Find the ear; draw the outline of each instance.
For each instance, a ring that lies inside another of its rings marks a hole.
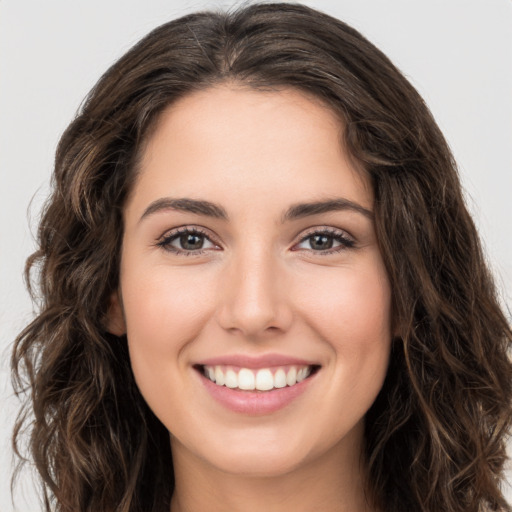
[[[106,318],[106,328],[108,332],[114,335],[119,336],[126,334],[126,323],[125,321],[121,298],[119,290],[115,290],[110,297],[108,310]]]

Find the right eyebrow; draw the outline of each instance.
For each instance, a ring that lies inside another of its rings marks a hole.
[[[228,220],[227,212],[220,206],[205,200],[198,200],[187,198],[171,198],[167,197],[155,200],[146,208],[139,220],[140,223],[145,218],[157,212],[168,210],[177,210],[219,219],[224,220]]]

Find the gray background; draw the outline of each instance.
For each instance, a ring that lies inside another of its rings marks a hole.
[[[207,7],[230,6],[235,2],[197,2],[170,0],[0,0],[0,341],[0,512],[37,512],[41,510],[28,472],[23,473],[15,507],[11,503],[9,488],[12,460],[9,437],[17,405],[10,386],[8,366],[12,339],[32,316],[32,308],[21,277],[25,259],[33,249],[33,237],[41,204],[47,194],[54,152],[60,135],[70,121],[83,98],[106,68],[152,28],[182,14]],[[451,146],[459,165],[469,205],[481,232],[491,264],[496,273],[504,304],[512,305],[512,240],[510,195],[512,178],[512,0],[312,0],[305,3],[336,16],[357,28],[388,55],[413,83],[426,100]],[[510,487],[506,492],[512,502]]]

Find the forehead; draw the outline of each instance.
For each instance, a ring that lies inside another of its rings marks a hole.
[[[372,207],[372,193],[366,176],[354,166],[343,146],[343,126],[338,116],[318,100],[293,89],[265,92],[229,85],[223,85],[190,94],[168,107],[162,114],[148,140],[143,152],[134,193],[147,201],[154,200],[156,195],[189,196],[217,196],[218,200],[233,201],[232,193],[247,194],[251,200],[256,196],[274,196],[282,202],[304,199],[305,194],[312,200],[324,198],[330,194],[342,195],[359,203],[368,208]]]

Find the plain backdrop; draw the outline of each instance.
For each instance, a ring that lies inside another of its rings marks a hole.
[[[9,481],[13,466],[10,436],[17,405],[10,383],[9,362],[12,340],[32,316],[32,307],[22,279],[23,262],[34,248],[33,238],[41,205],[48,192],[54,152],[60,135],[72,118],[82,100],[103,71],[151,29],[164,22],[195,10],[233,6],[235,2],[156,0],[0,0],[0,367],[0,512],[41,512],[28,472],[23,473],[15,507],[11,503]],[[311,0],[306,3],[352,24],[387,54],[422,94],[446,136],[458,162],[469,207],[481,232],[491,265],[496,273],[504,305],[511,306],[512,282],[512,0]]]

